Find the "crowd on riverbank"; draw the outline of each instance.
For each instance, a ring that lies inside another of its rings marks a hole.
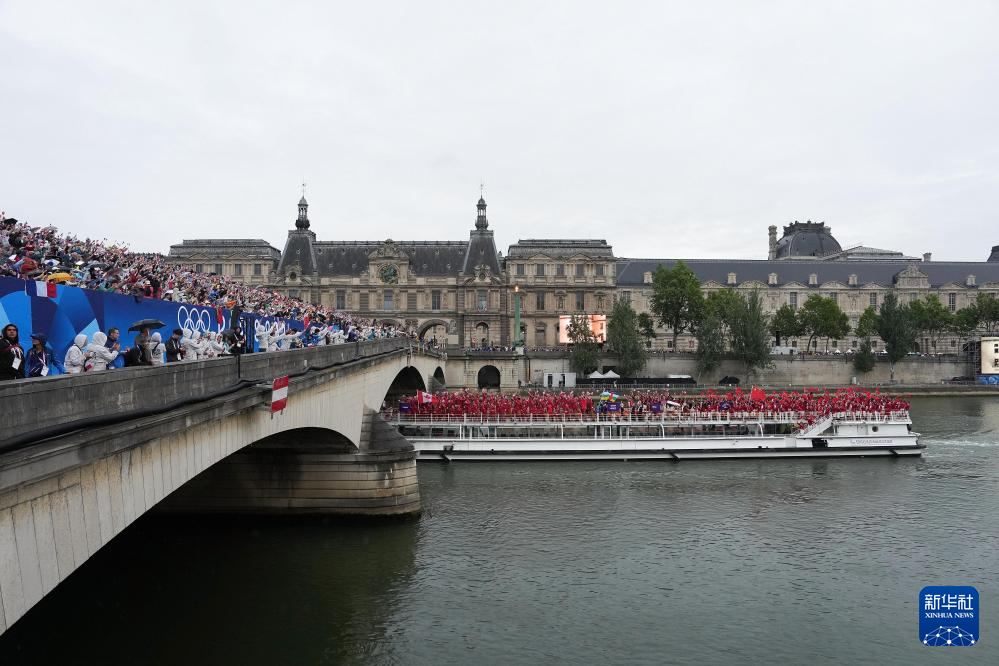
[[[768,393],[758,388],[721,393],[711,390],[697,393],[641,390],[623,394],[583,392],[530,392],[508,395],[472,391],[420,393],[400,401],[398,410],[405,414],[443,416],[554,416],[581,415],[585,417],[606,413],[612,413],[625,417],[637,414],[708,412],[726,412],[734,414],[754,414],[762,412],[799,412],[818,416],[841,412],[865,412],[882,414],[909,409],[909,403],[900,397],[852,387],[833,391],[814,389]]]

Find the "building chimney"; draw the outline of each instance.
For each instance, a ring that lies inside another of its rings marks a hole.
[[[930,262],[931,260],[931,256],[932,256],[930,252],[925,252],[927,253],[923,253],[923,262]]]
[[[769,248],[768,259],[772,260],[775,259],[776,254],[777,236],[777,225],[771,225],[768,227],[769,241]]]

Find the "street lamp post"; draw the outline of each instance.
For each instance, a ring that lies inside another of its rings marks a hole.
[[[515,285],[514,290],[514,326],[513,347],[523,346],[523,341],[521,338],[520,313],[521,307],[519,285]]]

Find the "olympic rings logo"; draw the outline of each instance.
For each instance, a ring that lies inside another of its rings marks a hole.
[[[178,308],[177,321],[179,328],[203,334],[211,332],[212,326],[213,316],[208,310],[192,308],[188,309],[185,305]],[[224,323],[220,325],[219,331],[222,330]]]

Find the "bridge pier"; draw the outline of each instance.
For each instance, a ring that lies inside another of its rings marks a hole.
[[[411,447],[364,452],[347,451],[337,435],[328,431],[313,441],[304,440],[290,441],[288,437],[275,437],[249,446],[228,457],[188,482],[158,505],[155,511],[174,513],[214,513],[260,515],[393,516],[418,516],[421,509],[415,454]]]

